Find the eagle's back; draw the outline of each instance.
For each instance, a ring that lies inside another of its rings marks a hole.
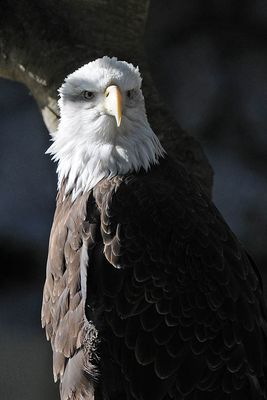
[[[227,226],[216,209],[181,167],[167,159],[149,171],[102,180],[90,193],[81,196],[72,203],[70,196],[59,195],[57,209],[51,235],[43,308],[43,321],[53,346],[55,375],[62,373],[62,399],[89,398],[109,399],[122,398],[142,400],[181,399],[189,400],[230,399],[265,399],[266,349],[266,315],[260,279],[257,270],[241,245]]]

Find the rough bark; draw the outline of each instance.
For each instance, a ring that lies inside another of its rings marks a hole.
[[[96,58],[105,55],[114,56],[139,65],[143,78],[143,88],[145,96],[149,120],[154,130],[159,136],[167,151],[183,162],[199,181],[206,192],[210,194],[212,185],[212,170],[199,144],[195,139],[183,132],[160,99],[150,74],[145,55],[144,46],[144,37],[146,20],[149,6],[149,0],[42,0],[34,2],[30,0],[7,0],[0,6],[0,76],[22,82],[27,86],[37,101],[48,129],[52,131],[56,129],[58,119],[57,98],[57,89],[61,84],[67,74],[73,71],[78,67]]]

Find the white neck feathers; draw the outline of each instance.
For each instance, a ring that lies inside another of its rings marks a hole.
[[[58,188],[66,178],[65,194],[72,192],[73,201],[79,194],[90,190],[100,181],[104,178],[111,178],[117,175],[123,175],[133,171],[138,172],[142,167],[146,172],[153,164],[157,164],[160,157],[164,156],[165,152],[158,139],[152,130],[144,114],[142,120],[130,120],[126,117],[118,132],[114,121],[109,117],[96,118],[90,123],[90,127],[86,129],[78,119],[68,118],[64,115],[62,115],[58,130],[53,137],[53,143],[46,152],[53,155],[53,160],[58,162]]]

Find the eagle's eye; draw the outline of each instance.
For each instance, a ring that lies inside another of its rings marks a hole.
[[[94,92],[88,91],[83,91],[82,94],[84,98],[84,99],[89,100],[91,100],[94,96]]]
[[[128,99],[132,100],[133,99],[135,94],[135,90],[133,88],[132,90],[128,90],[126,93]]]

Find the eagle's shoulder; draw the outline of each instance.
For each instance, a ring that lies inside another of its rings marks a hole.
[[[118,217],[127,219],[136,217],[140,218],[147,217],[152,213],[164,211],[165,204],[165,211],[170,210],[175,206],[192,203],[194,197],[196,202],[200,196],[203,204],[202,194],[197,184],[185,170],[183,166],[169,158],[162,158],[158,164],[153,166],[147,172],[142,169],[138,172],[116,176],[111,179],[105,179],[99,182],[94,189],[94,196],[99,209],[107,209],[111,214],[115,213]]]

